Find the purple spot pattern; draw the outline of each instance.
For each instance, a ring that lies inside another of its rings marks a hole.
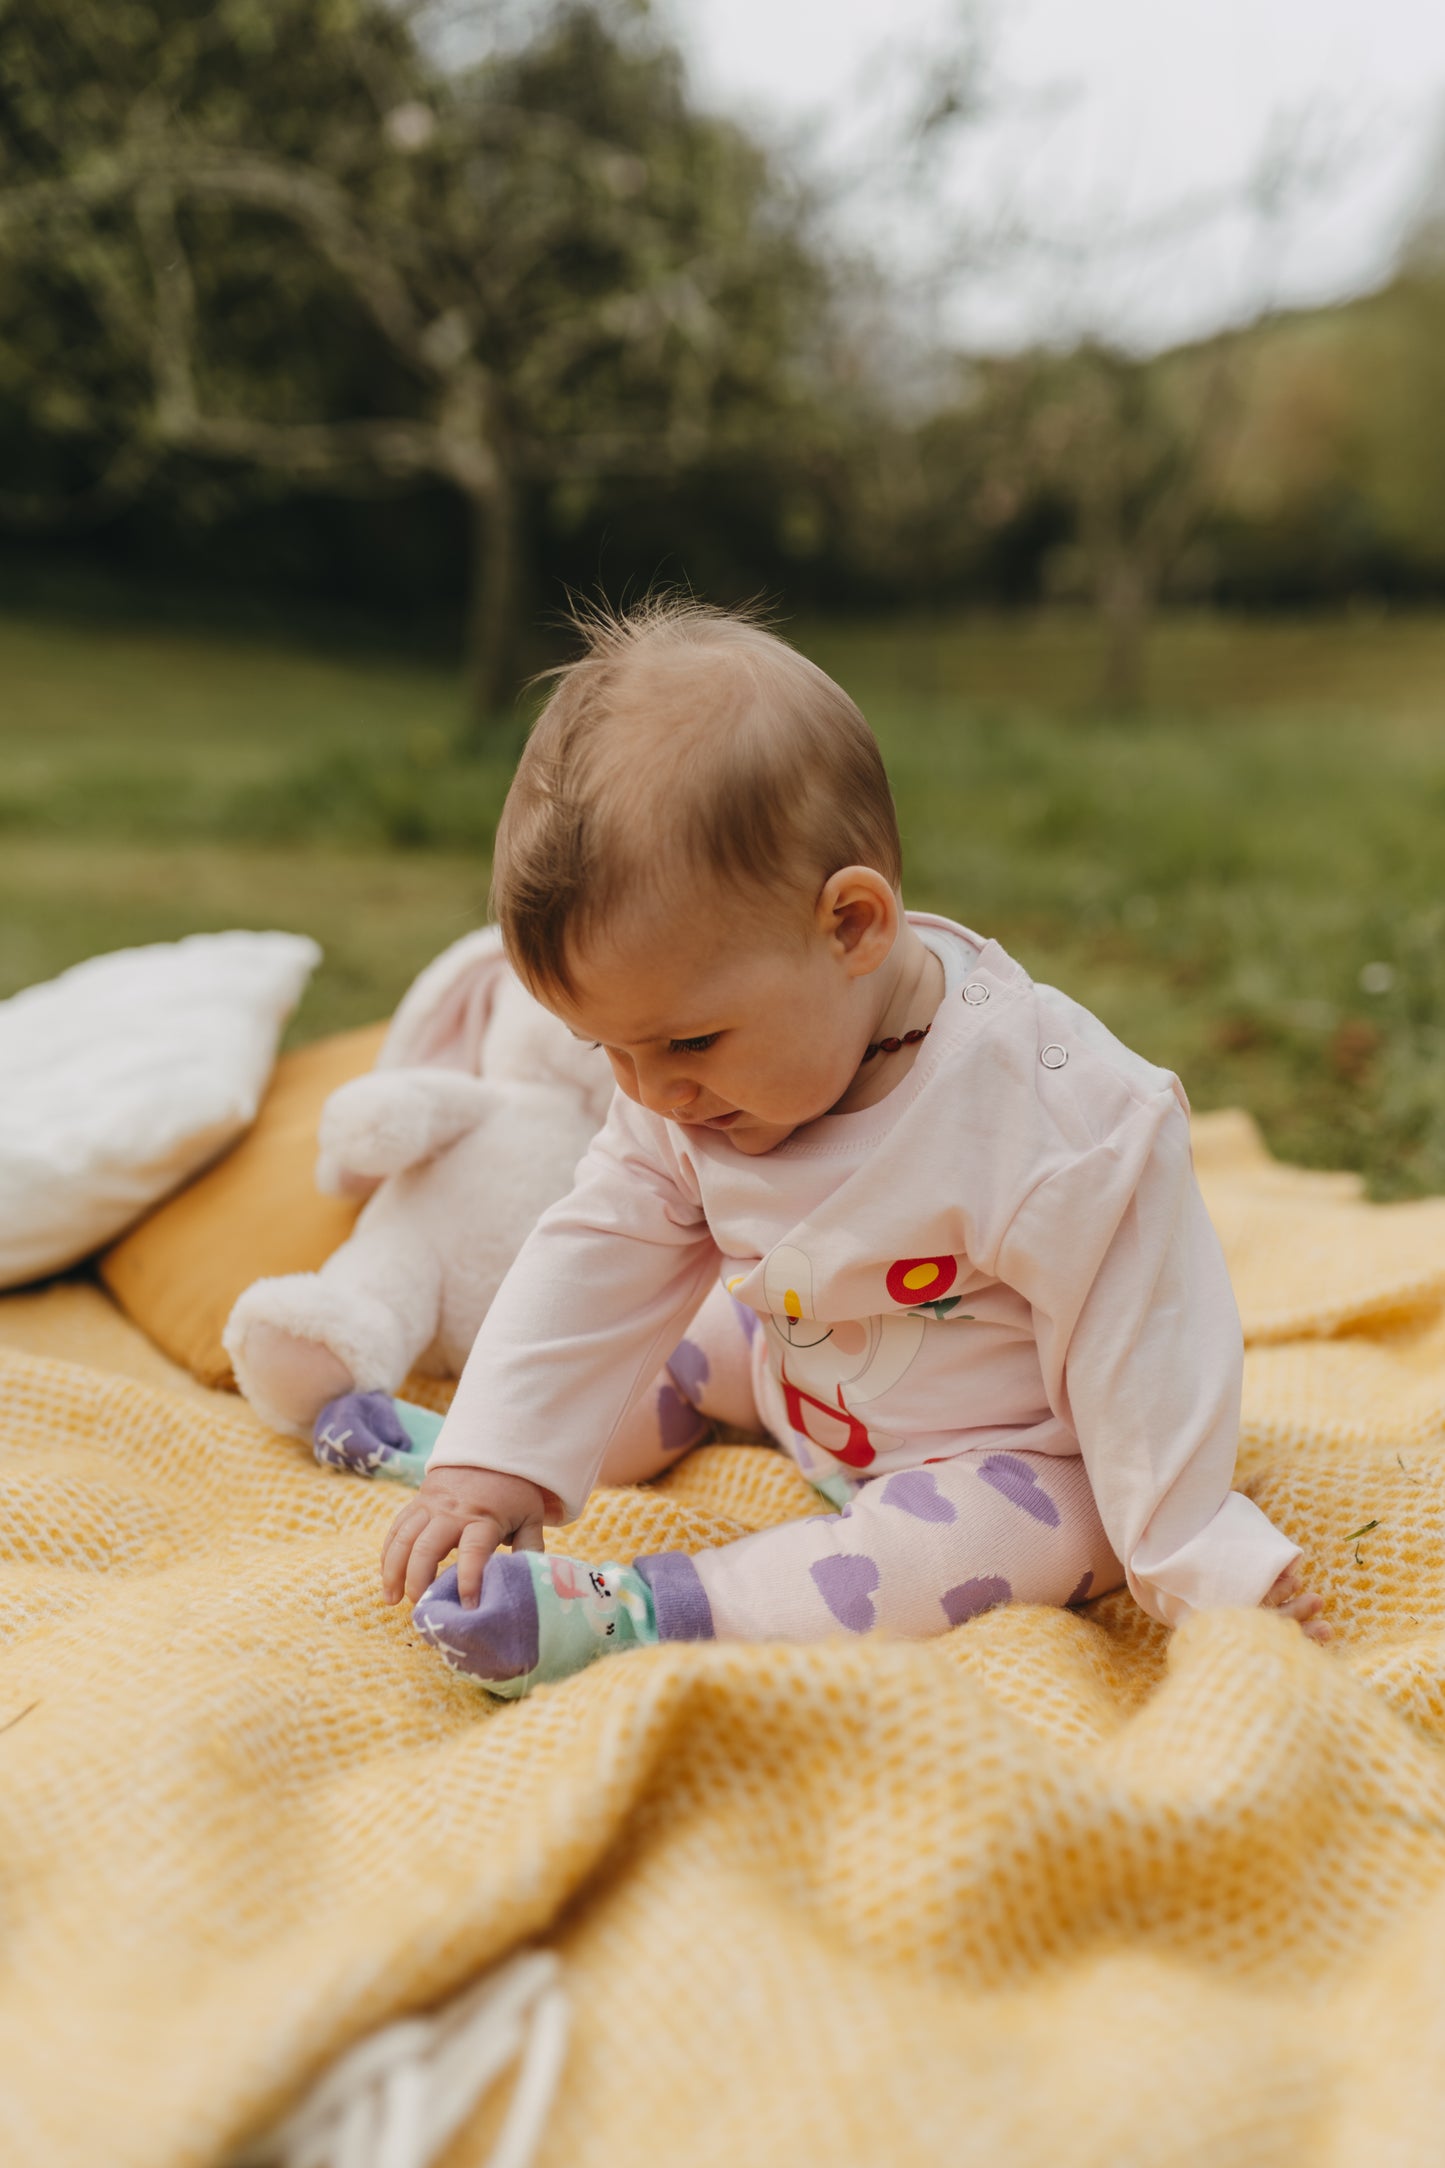
[[[957,1626],[998,1605],[1012,1602],[1013,1593],[1010,1581],[1000,1576],[980,1576],[968,1580],[945,1592],[940,1600],[950,1625]]]
[[[957,1519],[956,1507],[938,1491],[936,1480],[928,1470],[911,1470],[893,1476],[883,1489],[880,1502],[926,1522],[951,1523]]]
[[[1072,1592],[1065,1600],[1065,1607],[1081,1603],[1086,1599],[1092,1586],[1094,1578],[1093,1569],[1088,1569],[1084,1574]]]
[[[708,1422],[669,1380],[658,1388],[655,1404],[661,1443],[667,1452],[681,1452],[698,1443],[709,1428]]]
[[[880,1584],[880,1570],[871,1558],[859,1555],[829,1555],[814,1563],[810,1569],[812,1577],[830,1611],[850,1632],[865,1633],[873,1626],[876,1613],[871,1597]]]
[[[1032,1467],[1021,1458],[1005,1453],[987,1455],[978,1470],[980,1478],[1019,1508],[1044,1525],[1056,1528],[1061,1525],[1061,1515],[1055,1502],[1039,1483]]]
[[[762,1320],[753,1308],[732,1296],[733,1305],[746,1338],[750,1343],[761,1328]]]
[[[710,1374],[710,1363],[704,1349],[684,1337],[674,1349],[665,1366],[682,1394],[697,1405],[699,1396]]]

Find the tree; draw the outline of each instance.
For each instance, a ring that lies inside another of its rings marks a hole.
[[[179,457],[265,468],[294,480],[367,487],[439,478],[468,504],[472,538],[468,662],[473,711],[482,718],[511,690],[520,609],[521,511],[528,488],[563,478],[575,489],[618,474],[669,476],[758,430],[781,432],[801,410],[823,283],[798,215],[760,151],[737,129],[689,109],[679,61],[636,11],[570,4],[550,14],[524,47],[505,44],[498,0],[464,10],[361,0],[142,0],[121,10],[89,0],[12,0],[0,17],[0,390],[71,451],[69,516],[101,517]],[[52,475],[43,491],[10,491],[11,515],[58,516]],[[486,47],[483,59],[447,64],[465,32]]]
[[[951,345],[956,396],[927,419],[919,433],[931,452],[960,460],[952,494],[969,493],[974,561],[987,556],[987,535],[1024,530],[1039,541],[1062,521],[1068,540],[1050,553],[1060,587],[1090,599],[1105,629],[1100,694],[1112,706],[1134,707],[1142,698],[1146,631],[1169,584],[1179,580],[1219,498],[1232,450],[1246,413],[1258,344],[1250,335],[1273,316],[1287,222],[1339,178],[1348,156],[1337,122],[1319,110],[1276,116],[1259,145],[1252,169],[1234,182],[1141,220],[1077,199],[1059,165],[1043,198],[1026,177],[1000,183],[992,205],[966,193],[960,206],[958,154],[988,122],[1008,117],[972,0],[956,0],[957,20],[936,52],[915,59],[913,104],[906,118],[911,172],[934,212],[921,277],[943,352]],[[1163,352],[1129,325],[1127,304],[1207,238],[1234,258],[1233,328]],[[1033,287],[1029,345],[1005,354],[960,353],[947,331],[950,308],[985,271]],[[1032,119],[1056,120],[1053,100],[1043,99]],[[950,488],[950,479],[930,472],[935,499]]]
[[[1243,410],[1246,359],[1237,336],[1227,335],[1167,357],[1140,357],[1099,341],[1087,341],[1068,353],[1033,352],[989,370],[989,452],[985,462],[995,500],[1007,515],[1029,497],[1049,496],[1064,510],[1072,536],[1062,561],[1055,555],[1055,584],[1083,589],[1098,613],[1105,637],[1099,696],[1111,708],[1134,709],[1143,698],[1145,640],[1150,619],[1216,498],[1222,466]]]

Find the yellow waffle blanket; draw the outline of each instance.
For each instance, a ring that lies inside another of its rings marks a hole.
[[[377,1595],[377,1545],[399,1494],[317,1468],[230,1397],[203,1391],[166,1365],[91,1285],[73,1284],[0,1302],[0,2059],[0,2158],[11,2168],[166,2168],[222,2161],[370,2027],[446,1997],[530,1939],[559,1953],[575,2010],[572,2046],[537,2168],[615,2168],[623,2159],[698,2168],[994,2168],[1275,2168],[1435,2168],[1445,2135],[1445,1200],[1370,1208],[1352,1180],[1276,1166],[1243,1115],[1197,1122],[1199,1170],[1231,1259],[1250,1343],[1240,1481],[1301,1545],[1338,1637],[1327,1652],[1263,1613],[1204,1614],[1171,1638],[1118,1593],[1079,1613],[1010,1607],[921,1646],[846,1638],[816,1647],[693,1645],[624,1654],[518,1705],[497,1706],[445,1669]],[[648,1490],[600,1492],[564,1544],[586,1558],[714,1544],[811,1507],[781,1455],[717,1444]],[[449,2168],[484,2159],[497,2109],[480,2109],[443,2156]]]

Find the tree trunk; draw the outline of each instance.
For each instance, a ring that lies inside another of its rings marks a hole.
[[[1112,710],[1132,712],[1142,707],[1145,689],[1145,646],[1153,599],[1150,584],[1138,567],[1128,563],[1113,565],[1098,586],[1097,600],[1106,640],[1100,688],[1101,703]]]
[[[468,717],[465,742],[473,748],[481,747],[518,688],[522,536],[517,489],[510,476],[502,470],[486,488],[469,490],[470,546],[465,652]]]

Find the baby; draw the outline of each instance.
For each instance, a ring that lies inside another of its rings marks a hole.
[[[590,625],[586,656],[562,672],[519,765],[497,836],[493,901],[511,963],[544,1006],[607,1054],[620,1089],[567,1197],[545,1214],[517,1257],[479,1333],[420,1488],[388,1532],[381,1567],[386,1598],[415,1600],[417,1625],[451,1663],[508,1696],[630,1644],[714,1638],[812,1640],[843,1630],[929,1638],[1001,1602],[1074,1605],[1125,1582],[1148,1613],[1172,1625],[1200,1607],[1273,1604],[1323,1640],[1320,1599],[1299,1587],[1296,1546],[1233,1489],[1243,1343],[1225,1263],[1192,1174],[1187,1102],[1177,1079],[1128,1050],[1093,1016],[962,924],[902,909],[896,816],[877,745],[854,703],[825,674],[755,622],[690,604],[661,603]],[[672,1465],[717,1422],[771,1435],[795,1460],[828,1508],[692,1557],[673,1551],[594,1569],[543,1550],[543,1526],[576,1518],[595,1484],[641,1482]]]

